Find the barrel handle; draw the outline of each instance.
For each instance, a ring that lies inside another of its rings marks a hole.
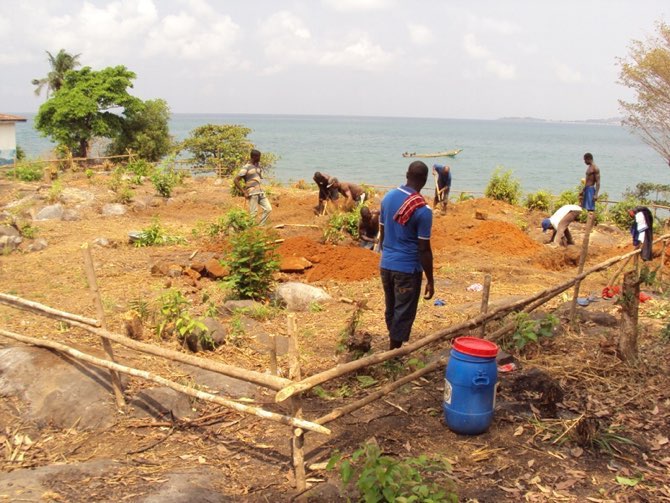
[[[484,386],[488,386],[490,382],[488,375],[487,375],[481,371],[479,371],[477,376],[473,377],[472,382],[473,386],[479,387]]]

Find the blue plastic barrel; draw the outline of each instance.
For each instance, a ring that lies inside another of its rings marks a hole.
[[[453,344],[445,375],[445,386],[443,408],[446,425],[453,431],[460,434],[473,435],[485,432],[491,424],[494,411],[497,376],[497,369],[496,358],[498,351],[497,345],[489,341],[473,337],[458,337]]]

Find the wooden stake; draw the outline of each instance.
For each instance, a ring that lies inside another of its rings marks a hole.
[[[617,352],[618,356],[625,362],[631,364],[637,360],[638,350],[637,338],[638,332],[638,315],[640,284],[636,270],[631,270],[624,275],[622,294],[621,299],[622,315]]]
[[[619,275],[621,274],[630,261],[632,257],[633,256],[629,256],[623,264],[615,273],[611,278],[607,284],[606,286],[614,286],[614,284]]]
[[[297,491],[302,493],[306,488],[306,477],[304,459],[304,431],[298,428],[293,430],[292,441],[292,457]],[[300,357],[295,314],[290,312],[287,317],[288,346],[289,368],[289,378],[293,381],[299,381],[301,378]],[[290,404],[292,416],[296,418],[302,418],[302,399],[300,395],[295,395],[290,400]]]
[[[104,311],[100,294],[97,283],[93,261],[89,246],[87,243],[82,245],[82,251],[86,273],[90,290],[92,294],[98,317],[102,328],[106,330],[106,325]],[[123,390],[120,377],[113,369],[110,373],[116,402],[118,408],[123,408],[125,405],[125,400],[123,394]],[[108,339],[102,337],[102,345],[107,355],[112,362],[115,362],[114,354],[112,346]]]
[[[486,274],[484,280],[480,313],[485,315],[488,311],[489,300],[491,281],[491,274]],[[481,324],[480,334],[482,338],[485,336],[486,324],[486,320]]]
[[[667,241],[663,239],[662,246],[661,257],[661,261],[658,270],[658,275],[659,285],[661,282],[662,278],[665,259]]]
[[[586,227],[582,247],[578,268],[578,275],[582,275],[588,252],[590,235],[595,219],[595,212],[589,210],[588,214]],[[575,284],[570,312],[570,322],[574,327],[577,302],[581,281],[581,280],[575,282]]]
[[[190,396],[207,401],[244,413],[296,427],[329,435],[332,431],[322,426],[305,420],[283,415],[265,410],[259,407],[247,405],[226,398],[201,391],[194,388],[182,385],[146,371],[136,369],[92,356],[63,344],[41,339],[34,338],[17,334],[0,329],[0,335],[35,346],[44,347],[62,352],[72,357],[115,372],[122,373],[147,380],[170,388]]]

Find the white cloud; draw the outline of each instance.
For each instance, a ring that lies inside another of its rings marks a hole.
[[[409,24],[408,29],[411,41],[417,45],[427,45],[433,42],[435,38],[434,34],[430,28],[424,25],[416,24]]]
[[[362,37],[335,51],[327,51],[319,57],[318,63],[325,66],[333,66],[354,67],[362,69],[372,69],[386,66],[394,57],[377,44],[372,43],[367,37]]]
[[[494,59],[489,59],[486,63],[486,67],[489,72],[492,73],[502,80],[512,80],[516,78],[516,69],[514,65],[506,64]]]
[[[504,35],[511,35],[519,31],[519,27],[514,24],[504,20],[488,18],[485,18],[478,20],[478,26],[484,30]]]
[[[464,37],[463,43],[466,53],[472,57],[476,59],[482,59],[490,57],[490,51],[486,48],[477,42],[476,37],[473,33],[467,33]]]
[[[579,71],[574,69],[563,63],[556,63],[554,69],[555,69],[555,73],[559,80],[566,83],[577,83],[582,81],[583,77]]]
[[[381,10],[389,8],[393,6],[394,2],[393,0],[323,0],[323,4],[335,10],[343,12],[369,11],[374,10]]]

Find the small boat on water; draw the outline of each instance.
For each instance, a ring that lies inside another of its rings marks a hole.
[[[405,152],[401,155],[406,158],[410,158],[414,157],[419,158],[445,157],[453,157],[463,150],[461,149],[455,149],[447,151],[432,153],[425,153]]]

